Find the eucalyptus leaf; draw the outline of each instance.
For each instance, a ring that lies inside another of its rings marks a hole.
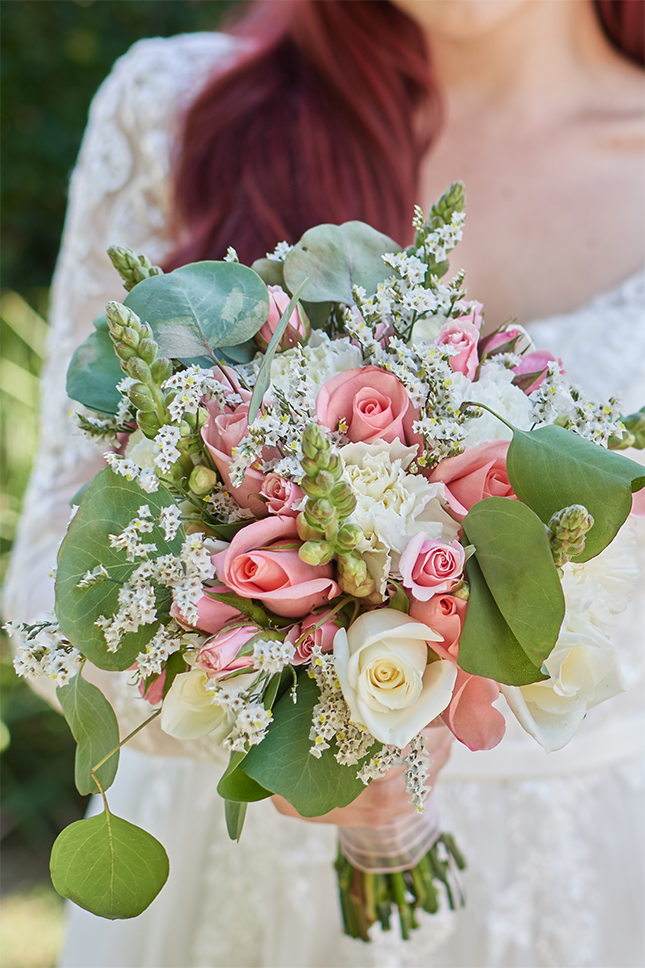
[[[69,398],[78,402],[92,410],[108,415],[115,415],[121,400],[121,395],[115,386],[125,377],[119,361],[114,351],[113,344],[108,331],[105,312],[94,320],[95,330],[75,351],[67,371],[66,391]]]
[[[161,507],[174,505],[173,497],[162,485],[155,493],[145,494],[135,481],[128,481],[107,468],[98,474],[83,497],[78,511],[71,523],[59,551],[56,584],[56,613],[63,632],[78,649],[100,668],[115,671],[128,669],[159,627],[159,622],[142,626],[138,632],[126,633],[117,652],[108,652],[103,632],[95,623],[101,614],[110,618],[118,609],[118,591],[142,559],[128,562],[125,553],[109,546],[109,534],[119,534],[137,516],[140,505],[148,505],[155,519]],[[156,545],[158,554],[179,554],[185,534],[181,527],[172,543],[165,541],[163,532],[157,525],[151,534],[144,536]],[[110,574],[110,578],[83,588],[77,588],[79,579],[102,563]]]
[[[475,557],[497,606],[513,635],[531,662],[539,669],[552,650],[558,637],[565,609],[563,592],[544,526],[535,513],[518,501],[506,498],[492,497],[475,503],[462,523],[465,536],[475,547]]]
[[[151,326],[162,355],[170,358],[207,357],[214,361],[221,355],[214,352],[221,346],[233,357],[233,348],[248,342],[263,325],[269,315],[269,298],[266,286],[255,271],[238,263],[205,261],[187,265],[166,274],[151,277],[138,284],[127,296],[125,304]]]
[[[459,666],[466,672],[510,685],[520,686],[549,678],[541,673],[539,668],[532,663],[511,631],[494,600],[474,555],[466,562],[466,572],[470,588],[468,606],[459,642]]]
[[[323,224],[309,229],[287,255],[284,264],[284,277],[289,290],[294,293],[307,277],[309,282],[302,291],[303,300],[317,303],[324,302],[340,302],[350,305],[354,302],[352,290],[353,285],[363,286],[368,296],[375,293],[378,284],[393,274],[381,259],[383,254],[401,251],[401,245],[361,221],[351,221],[341,225]]]
[[[258,374],[249,405],[248,420],[249,425],[254,421],[260,409],[263,397],[269,387],[271,378],[271,365],[287,327],[292,314],[296,307],[300,295],[307,283],[306,277],[293,294],[288,305],[283,313],[268,345]]]
[[[265,258],[253,262],[251,267],[263,280],[267,286],[279,286],[284,289],[285,288],[284,273],[284,263],[281,261]]]
[[[248,754],[240,752],[233,752],[227,768],[219,782],[217,790],[220,796],[228,801],[245,802],[258,801],[270,797],[272,793],[264,788],[240,769],[240,764]]]
[[[234,802],[226,799],[225,804],[225,818],[229,837],[234,841],[239,842],[242,832],[247,810],[247,802]]]
[[[297,703],[293,703],[289,692],[285,693],[274,708],[274,718],[262,743],[252,748],[239,768],[268,790],[286,798],[303,817],[320,816],[335,808],[349,804],[366,788],[356,775],[364,762],[371,757],[378,747],[373,747],[367,757],[356,766],[342,766],[335,760],[335,744],[318,759],[309,753],[312,743],[309,737],[313,708],[319,700],[318,686],[305,672],[298,676]]]
[[[583,504],[594,518],[594,525],[587,534],[584,552],[573,560],[583,562],[595,557],[610,543],[630,513],[633,492],[645,486],[645,470],[641,465],[561,427],[551,425],[527,432],[515,429],[507,456],[507,469],[510,482],[518,498],[532,509],[546,525],[555,512],[574,504]]]
[[[99,793],[99,788],[90,772],[104,757],[117,747],[120,741],[118,723],[112,707],[101,691],[94,685],[84,680],[79,671],[65,686],[57,688],[56,692],[68,724],[77,744],[75,760],[75,782],[78,790],[82,795]],[[118,767],[119,755],[118,749],[100,768],[96,774],[104,791],[108,790],[113,781]]]
[[[55,842],[51,853],[50,868],[53,885],[59,894],[94,914],[111,920],[137,917],[149,906],[166,882],[169,871],[168,857],[162,845],[146,831],[113,814],[105,813],[78,821],[64,829]]]

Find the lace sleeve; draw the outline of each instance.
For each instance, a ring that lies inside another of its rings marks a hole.
[[[141,40],[119,59],[92,101],[88,123],[70,185],[68,207],[61,248],[52,285],[51,330],[41,385],[41,419],[40,444],[23,506],[23,511],[4,590],[4,610],[8,619],[33,620],[53,608],[54,590],[50,573],[55,564],[57,549],[68,523],[72,496],[102,468],[102,450],[78,434],[68,416],[74,406],[65,393],[65,374],[73,352],[92,330],[92,321],[110,299],[123,300],[125,293],[105,251],[110,244],[122,244],[144,252],[154,261],[160,261],[173,244],[168,232],[168,177],[171,149],[181,111],[215,68],[219,69],[235,56],[238,43],[225,35],[204,33]]]

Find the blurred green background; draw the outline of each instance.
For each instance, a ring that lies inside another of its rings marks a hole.
[[[2,207],[2,256],[0,286],[0,581],[4,576],[38,436],[38,376],[46,345],[48,293],[64,220],[68,180],[77,155],[91,98],[116,59],[140,38],[214,29],[236,0],[0,0],[3,169],[0,195]],[[74,744],[65,721],[36,696],[14,673],[4,632],[0,644],[0,692],[2,721],[0,725],[1,836],[3,849],[0,954],[0,968],[36,968],[55,964],[63,933],[61,902],[48,885],[49,847],[62,827],[83,815],[85,804],[73,785]]]

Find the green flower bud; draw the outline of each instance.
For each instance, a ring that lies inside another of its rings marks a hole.
[[[369,576],[365,562],[355,552],[338,557],[338,582],[343,591],[356,597],[363,598],[372,594],[375,590],[375,581]]]
[[[318,424],[312,423],[307,425],[304,432],[302,446],[304,456],[313,460],[316,460],[321,452],[330,449],[330,443],[327,436]]]
[[[136,356],[137,352],[136,349],[121,342],[114,343],[115,352],[120,359],[125,362]]]
[[[571,505],[555,513],[551,518],[548,525],[548,531],[552,553],[556,567],[561,568],[568,559],[581,554],[585,546],[585,536],[594,523],[594,519],[583,505]]]
[[[320,565],[324,565],[331,561],[334,555],[334,547],[329,541],[317,541],[311,540],[304,543],[301,547],[298,552],[300,559],[308,564],[316,566]]]
[[[140,358],[150,365],[155,361],[158,355],[158,346],[155,340],[148,338],[141,340],[138,349]]]
[[[335,538],[335,547],[339,554],[350,552],[359,544],[363,537],[363,532],[356,524],[346,523],[339,528]]]
[[[115,301],[110,301],[106,306],[106,319],[111,332],[113,328],[129,326],[134,326],[138,329],[139,318],[130,310],[122,304]]]
[[[325,470],[321,470],[311,476],[306,475],[301,482],[301,487],[305,494],[313,498],[325,497],[329,495],[334,485],[335,480],[332,474]]]
[[[121,276],[124,282],[124,287],[128,292],[139,282],[150,276],[162,273],[161,267],[151,265],[149,258],[144,255],[126,247],[111,246],[107,252],[114,266]]]
[[[129,376],[144,383],[148,384],[152,382],[151,373],[150,368],[147,363],[137,357],[133,357],[128,362],[125,369]]]
[[[308,522],[303,512],[298,514],[296,522],[299,537],[301,541],[317,540],[324,539],[324,531]]]
[[[151,365],[151,375],[153,380],[156,385],[160,386],[172,376],[173,370],[172,364],[170,360],[165,358],[156,358]]]
[[[139,412],[137,415],[137,424],[147,438],[152,439],[155,437],[161,427],[161,422],[155,412]]]
[[[132,327],[130,326],[125,326],[122,333],[121,340],[127,345],[136,349],[139,347],[140,339],[140,332]]]
[[[331,527],[337,519],[337,514],[336,510],[329,500],[325,498],[321,498],[313,502],[309,501],[305,509],[304,513],[306,521],[314,527],[320,526],[325,529]]]
[[[155,410],[155,403],[150,390],[144,383],[138,382],[128,392],[128,397],[137,410],[143,412],[151,412]]]
[[[202,465],[198,465],[193,470],[189,479],[189,487],[192,492],[198,496],[202,496],[211,492],[218,480],[216,472]]]

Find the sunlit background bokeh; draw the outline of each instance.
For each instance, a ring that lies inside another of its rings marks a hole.
[[[5,575],[38,436],[38,376],[46,350],[49,287],[63,227],[68,181],[78,151],[91,98],[116,59],[139,38],[214,29],[235,0],[6,0],[0,2],[3,166],[1,188],[2,212],[2,253],[0,307],[0,581]],[[83,815],[85,804],[73,785],[74,745],[65,721],[15,676],[4,632],[0,644],[1,723],[0,734],[2,873],[0,911],[0,968],[44,968],[55,964],[64,934],[63,905],[48,881],[49,847],[62,827]]]

